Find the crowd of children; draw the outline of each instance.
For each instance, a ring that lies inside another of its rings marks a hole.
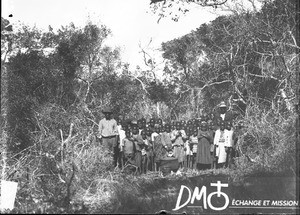
[[[231,120],[226,119],[219,117],[205,115],[201,117],[188,120],[175,121],[168,123],[164,123],[161,118],[156,119],[152,118],[147,122],[145,118],[129,121],[118,121],[119,145],[119,166],[123,167],[129,164],[136,166],[139,173],[145,173],[148,171],[158,171],[160,168],[160,161],[166,158],[177,158],[179,163],[179,168],[186,168],[202,170],[213,168],[231,167],[233,163],[233,158],[237,155],[235,147],[237,136]]]

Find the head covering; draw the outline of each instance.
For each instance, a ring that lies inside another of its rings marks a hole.
[[[222,101],[219,105],[220,109],[222,107],[227,107],[224,101]]]
[[[103,109],[102,112],[105,113],[112,113],[113,112],[111,108],[107,107]]]
[[[201,121],[201,125],[207,125],[207,122],[205,121]]]
[[[137,125],[138,121],[135,119],[134,118],[131,122],[131,124]]]

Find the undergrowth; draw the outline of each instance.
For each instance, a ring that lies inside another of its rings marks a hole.
[[[181,170],[180,174],[173,174],[165,176],[158,172],[152,172],[139,176],[125,174],[112,167],[112,159],[110,154],[102,148],[95,136],[95,124],[89,124],[90,122],[80,110],[73,115],[67,114],[58,118],[54,122],[50,116],[61,110],[53,106],[49,106],[36,115],[40,130],[32,134],[34,141],[33,145],[18,153],[8,155],[6,175],[6,180],[18,181],[18,189],[15,207],[10,213],[136,213],[140,211],[147,213],[153,213],[154,208],[162,208],[162,201],[158,200],[163,198],[165,202],[171,201],[176,193],[170,184],[177,183],[188,178],[196,176],[224,176],[234,183],[242,184],[245,178],[252,176],[275,175],[296,176],[295,136],[294,115],[285,118],[271,111],[262,111],[256,108],[250,109],[243,120],[245,130],[240,137],[238,144],[242,153],[234,161],[235,165],[230,169],[221,169],[200,171],[196,170]],[[63,129],[58,129],[61,124],[65,125]]]

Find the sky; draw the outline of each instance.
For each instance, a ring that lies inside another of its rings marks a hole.
[[[162,43],[184,35],[194,30],[202,24],[211,21],[217,17],[217,15],[208,11],[207,8],[200,7],[195,7],[185,15],[181,16],[178,22],[172,21],[170,17],[164,18],[157,22],[159,17],[151,11],[149,4],[150,0],[2,0],[1,17],[8,19],[12,24],[20,22],[32,26],[47,30],[50,24],[55,30],[72,22],[79,27],[85,25],[89,19],[95,23],[99,24],[103,24],[110,28],[112,32],[112,36],[107,40],[107,44],[113,46],[121,48],[121,53],[122,61],[130,63],[130,67],[134,68],[138,65],[143,67],[144,63],[139,44],[150,52],[154,49],[158,49]],[[14,17],[8,17],[10,13]],[[150,45],[146,48],[151,39]]]

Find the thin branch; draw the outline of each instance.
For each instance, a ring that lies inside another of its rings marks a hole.
[[[181,99],[182,95],[183,94],[191,90],[193,88],[189,88],[186,90],[181,92],[178,99],[175,101],[175,104],[173,104],[171,109],[170,112],[171,113],[172,113],[180,99]]]
[[[129,76],[132,77],[135,79],[139,81],[142,86],[143,90],[149,95],[149,92],[147,90],[145,85],[142,80],[135,76],[131,75]]]
[[[200,94],[202,90],[208,87],[215,85],[223,84],[224,83],[233,83],[233,81],[231,80],[223,80],[225,81],[215,82],[209,83],[204,85],[204,86],[200,88],[195,88],[201,91],[199,92]]]

